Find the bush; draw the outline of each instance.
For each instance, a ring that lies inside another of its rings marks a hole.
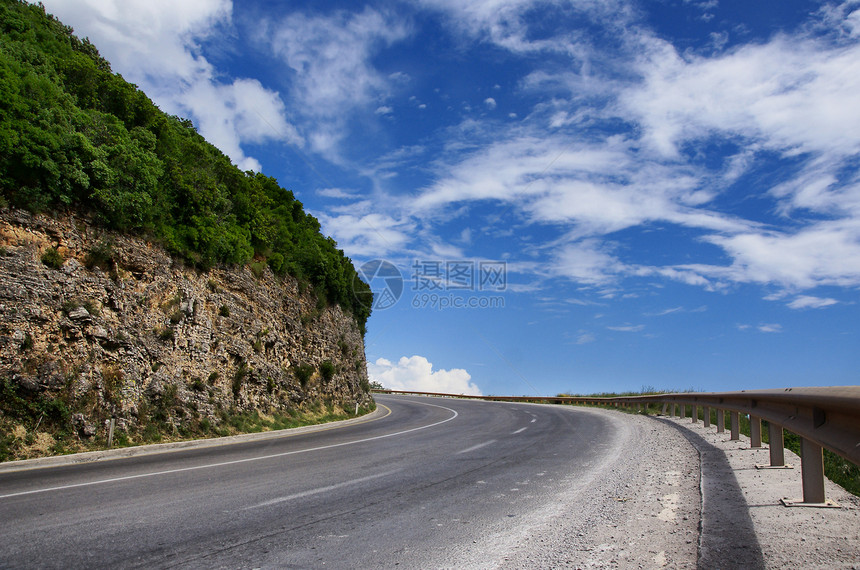
[[[321,375],[325,381],[330,381],[333,377],[336,371],[334,364],[331,361],[327,360],[320,363],[320,371]]]
[[[300,384],[303,388],[306,386],[313,374],[313,367],[308,364],[300,364],[293,367],[293,371]]]
[[[59,270],[63,265],[64,259],[56,248],[52,247],[45,250],[41,257],[41,260],[44,265],[52,269]]]

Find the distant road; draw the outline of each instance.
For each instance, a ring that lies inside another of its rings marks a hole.
[[[587,481],[600,476],[601,466],[619,436],[619,419],[572,408],[377,394],[376,401],[392,413],[375,421],[292,437],[0,475],[0,568],[37,567],[200,567],[345,568],[445,566],[499,555],[522,539],[574,480]]]

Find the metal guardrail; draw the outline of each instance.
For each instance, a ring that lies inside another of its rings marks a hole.
[[[768,421],[771,468],[786,468],[784,460],[784,428],[801,437],[801,452],[803,496],[802,501],[783,501],[788,506],[831,506],[825,495],[823,459],[823,447],[860,466],[860,386],[818,387],[713,393],[678,393],[606,398],[586,397],[560,397],[467,396],[438,393],[383,390],[374,390],[380,393],[407,394],[474,399],[490,401],[551,403],[581,405],[599,405],[621,407],[636,407],[638,412],[652,404],[662,405],[661,414],[666,415],[671,405],[671,416],[687,417],[687,406],[691,407],[690,416],[694,423],[700,421],[699,412],[700,407],[705,427],[710,427],[711,409],[716,410],[718,432],[724,432],[724,412],[730,413],[731,439],[739,439],[739,414],[749,415],[751,430],[751,447],[761,447],[761,434],[762,420]]]

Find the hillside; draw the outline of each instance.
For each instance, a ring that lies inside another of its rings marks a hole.
[[[36,212],[76,210],[90,212],[99,225],[155,239],[171,253],[204,270],[219,264],[240,265],[253,261],[267,264],[276,275],[291,275],[315,288],[317,296],[352,313],[362,329],[370,313],[369,292],[356,278],[354,266],[332,239],[321,235],[319,222],[303,210],[303,205],[274,179],[259,173],[242,172],[194,130],[192,122],[161,112],[144,93],[115,73],[90,42],[78,39],[71,29],[44,12],[44,8],[16,0],[1,0],[0,11],[0,207],[17,206]]]
[[[109,419],[116,419],[118,444],[126,444],[281,427],[296,421],[351,414],[372,408],[365,363],[363,337],[372,299],[369,287],[357,279],[352,263],[288,189],[263,174],[241,171],[197,133],[190,122],[161,112],[141,91],[113,72],[94,46],[36,6],[15,0],[0,1],[0,460],[56,453],[104,445]]]

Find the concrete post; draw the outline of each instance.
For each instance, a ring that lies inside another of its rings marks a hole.
[[[724,409],[717,409],[717,432],[722,434],[725,430],[725,424]]]
[[[109,424],[109,430],[107,446],[107,447],[111,449],[114,436],[115,424],[116,421],[115,418],[111,418]]]
[[[681,403],[680,405],[679,403],[679,413],[678,417],[683,419],[686,415],[685,404]]]
[[[821,446],[804,438],[801,438],[802,486],[803,484],[803,503],[821,504],[826,502],[824,482],[823,453]]]
[[[711,424],[710,417],[711,419],[711,409],[709,406],[705,406],[703,410],[704,427],[708,428]]]
[[[761,418],[751,415],[749,416],[751,433],[750,437],[751,441],[751,448],[762,448]]]
[[[668,403],[664,402],[662,406],[662,410],[661,415],[666,416],[667,414]]]
[[[677,404],[673,402],[671,405],[672,405],[672,408],[671,417],[677,417]]]
[[[692,423],[698,423],[698,408],[696,405],[692,405]]]
[[[770,460],[770,465],[773,467],[781,467],[785,466],[784,451],[784,435],[782,427],[769,421],[768,425]]]
[[[730,412],[731,424],[731,435],[730,440],[739,440],[739,413],[734,411]]]

